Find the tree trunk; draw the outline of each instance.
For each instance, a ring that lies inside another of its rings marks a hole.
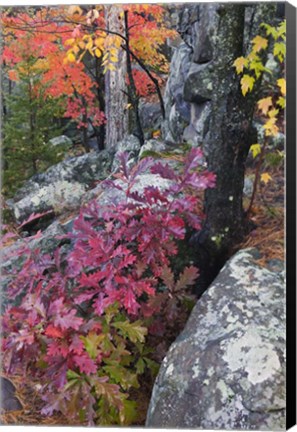
[[[124,50],[119,50],[119,59],[115,71],[107,71],[105,78],[105,114],[107,119],[106,130],[106,148],[111,148],[115,146],[117,142],[123,139],[128,130],[128,122],[127,97],[124,91],[126,87],[126,81],[125,83],[127,69],[126,62],[126,54]],[[113,5],[109,6],[106,6],[106,21],[108,30],[120,33],[125,36],[124,19],[123,13],[121,16],[122,8],[118,5]]]
[[[201,5],[201,17],[207,12],[206,29],[209,33],[203,36],[207,40],[208,48],[209,62],[205,65],[205,52],[195,77],[201,84],[201,92],[196,92],[196,101],[200,99],[202,106],[207,102],[210,108],[209,127],[203,141],[209,170],[215,173],[217,177],[215,188],[207,191],[205,197],[205,210],[206,218],[203,230],[193,236],[192,241],[196,246],[197,251],[196,257],[201,276],[197,294],[201,294],[214,278],[228,257],[231,248],[242,239],[247,232],[247,226],[242,203],[245,168],[245,163],[250,146],[254,141],[252,124],[255,102],[257,98],[256,91],[243,97],[239,83],[240,79],[232,66],[235,59],[241,55],[245,55],[244,48],[245,5],[241,4]],[[248,36],[250,40],[261,31],[259,26],[261,22],[270,22],[275,13],[275,6],[270,3],[254,3],[249,27],[250,31]],[[205,84],[209,92],[205,94]],[[209,77],[209,81],[205,82],[205,77]],[[212,23],[211,32],[208,24]],[[192,84],[186,82],[185,87]]]

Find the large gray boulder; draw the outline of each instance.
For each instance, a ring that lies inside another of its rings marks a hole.
[[[239,252],[229,260],[209,289],[205,292],[194,308],[185,329],[173,344],[164,360],[155,383],[146,421],[148,427],[254,430],[276,430],[285,429],[285,287],[283,273],[272,272],[255,264],[255,249],[246,249]]]
[[[95,152],[76,157],[69,158],[56,165],[53,166],[43,173],[36,175],[26,182],[22,188],[18,190],[13,199],[12,206],[16,220],[21,222],[28,218],[32,213],[38,213],[47,211],[53,209],[59,213],[65,210],[71,210],[79,207],[83,194],[92,186],[94,182],[105,179],[109,174],[111,170],[112,160],[112,154],[105,150],[99,153]]]

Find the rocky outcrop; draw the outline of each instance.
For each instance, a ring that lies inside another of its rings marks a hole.
[[[257,251],[253,249],[241,250],[229,260],[216,279],[194,308],[185,329],[173,344],[164,360],[155,383],[145,426],[163,428],[183,428],[265,430],[276,430],[285,429],[285,295],[284,272],[276,273],[260,267],[255,262]]]
[[[89,153],[78,157],[74,157],[66,159],[60,163],[49,168],[46,172],[36,175],[26,182],[22,188],[18,190],[14,198],[10,203],[17,221],[21,222],[26,219],[33,213],[38,213],[53,209],[59,213],[64,210],[78,208],[81,202],[81,198],[94,182],[105,179],[110,173],[113,158],[112,153],[105,150],[105,151]]]

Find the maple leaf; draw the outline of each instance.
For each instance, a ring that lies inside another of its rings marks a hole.
[[[246,74],[241,78],[241,87],[243,96],[244,96],[248,93],[247,92],[252,90],[254,85],[255,79],[252,77]]]
[[[260,100],[257,102],[258,106],[258,107],[262,112],[265,116],[268,112],[269,108],[273,105],[272,102],[272,97],[270,96],[271,97],[264,98]]]
[[[282,94],[285,95],[286,95],[286,80],[283,78],[277,80],[277,84],[280,88]]]
[[[276,136],[278,133],[279,129],[277,125],[275,124],[277,120],[276,117],[271,117],[263,126],[263,127],[265,130],[265,135],[268,136]]]
[[[276,42],[274,45],[273,51],[273,55],[278,58],[280,62],[283,62],[286,52],[286,46],[284,42]]]
[[[262,173],[261,176],[261,181],[263,181],[266,185],[271,179],[272,181],[272,177],[266,172],[264,173]]]
[[[262,49],[266,49],[268,45],[268,39],[262,37],[258,35],[252,40],[253,46],[254,44],[253,49],[256,53],[257,52],[261,51]]]
[[[247,67],[248,63],[248,59],[245,58],[241,56],[242,57],[238,57],[234,62],[233,65],[236,69],[237,74],[239,74],[243,72],[244,67]]]
[[[255,144],[251,145],[250,150],[252,152],[253,158],[256,158],[259,153],[260,155],[261,151],[261,145],[257,143],[258,144]]]
[[[280,106],[283,110],[286,106],[286,102],[284,97],[280,96],[277,101],[278,102],[276,102],[278,106]]]

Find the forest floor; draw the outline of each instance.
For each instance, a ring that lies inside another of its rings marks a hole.
[[[282,166],[270,172],[272,178],[266,185],[262,182],[259,186],[251,214],[251,219],[255,227],[244,240],[242,243],[236,246],[236,250],[249,247],[256,247],[262,256],[257,260],[258,265],[266,266],[274,260],[284,261],[285,246],[284,233],[284,171]],[[37,388],[38,383],[28,377],[16,377],[9,377],[16,387],[16,394],[23,406],[23,410],[10,412],[0,415],[0,424],[29,425],[47,425],[51,426],[58,425],[69,425],[69,423],[63,415],[59,414],[55,414],[50,418],[39,414],[43,403],[38,395]],[[144,426],[146,415],[152,389],[153,380],[149,378],[143,380],[139,389],[133,391],[132,397],[138,401],[138,410],[139,416],[138,421],[133,425]],[[247,174],[253,174],[252,170],[248,168]],[[246,199],[244,205],[248,207],[249,201]]]

